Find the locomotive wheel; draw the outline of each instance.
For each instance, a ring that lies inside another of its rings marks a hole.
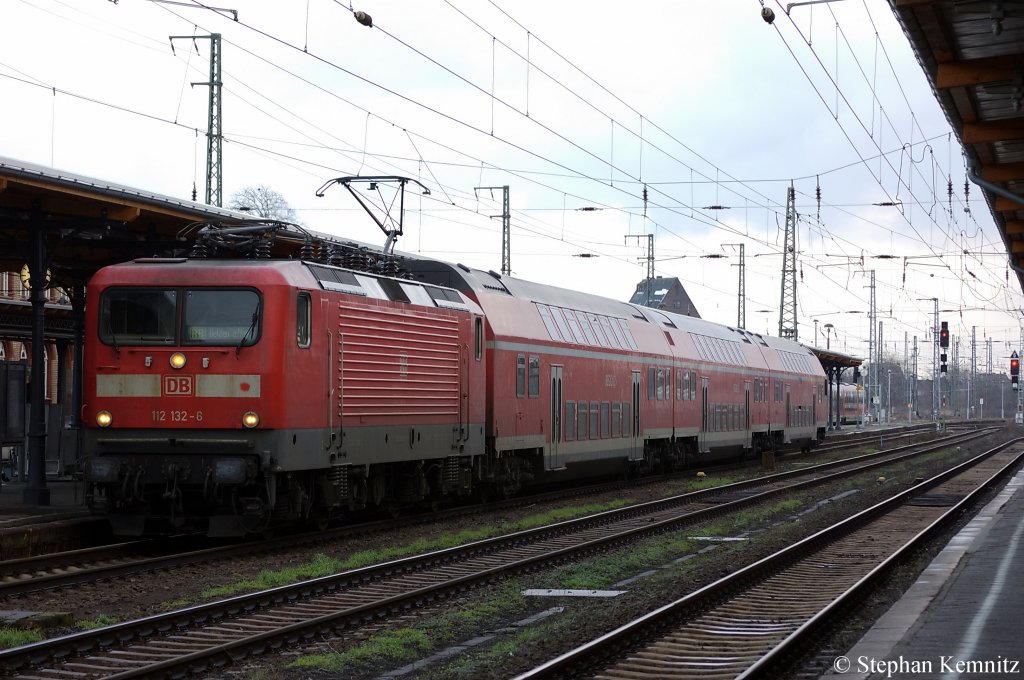
[[[368,504],[375,507],[380,506],[384,503],[387,491],[386,475],[381,469],[375,467],[371,472],[367,485]]]

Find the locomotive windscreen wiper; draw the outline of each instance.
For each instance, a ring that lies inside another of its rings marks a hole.
[[[239,341],[238,345],[236,347],[236,357],[240,352],[240,350],[246,340],[255,330],[259,317],[259,306],[258,304],[255,310],[254,310],[249,328]]]

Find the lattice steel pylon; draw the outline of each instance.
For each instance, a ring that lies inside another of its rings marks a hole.
[[[208,82],[193,82],[192,85],[205,85],[209,87],[208,125],[207,132],[207,159],[205,204],[221,207],[223,203],[222,170],[222,105],[221,54],[221,34],[214,33],[206,36],[170,36],[171,44],[173,52],[173,39],[189,39],[193,40],[206,39],[210,40],[210,77]]]
[[[744,330],[746,326],[745,301],[746,303],[745,284],[745,251],[744,244],[739,244],[739,273],[738,296],[738,314],[737,327]]]
[[[796,284],[796,225],[797,215],[795,209],[795,188],[791,185],[788,190],[782,273],[782,282],[779,327],[779,336],[798,341]]]
[[[480,190],[487,190],[491,191],[499,189],[503,191],[502,207],[502,255],[501,274],[504,276],[511,276],[511,271],[510,258],[511,254],[510,237],[510,188],[508,184],[503,186],[475,187],[473,191]]]

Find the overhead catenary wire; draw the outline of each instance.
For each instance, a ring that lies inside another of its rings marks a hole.
[[[415,131],[410,132],[415,138],[415,145],[418,147],[416,155],[420,158],[411,157],[407,160],[410,162],[417,162],[421,159],[434,166],[438,176],[435,181],[438,179],[442,181],[446,179],[445,174],[440,171],[441,165],[438,165],[431,157],[432,154],[431,149],[426,148],[419,141],[424,138],[417,135]],[[753,200],[749,201],[765,208],[766,212],[774,212],[778,214],[779,207],[777,201],[765,200],[754,195]],[[368,159],[371,155],[375,157],[375,160],[385,160],[383,155],[375,154],[373,149],[368,148],[365,142],[361,147],[357,146],[354,156],[357,165],[360,152]],[[596,203],[599,201],[591,201],[595,192],[589,188],[579,185],[584,190],[576,192],[564,192],[566,194],[571,193],[582,202],[587,202]],[[687,206],[683,201],[685,207],[673,206],[671,201],[664,200],[664,198],[659,196],[656,201],[676,210],[678,214],[686,215],[687,211],[692,210],[693,201],[691,200]],[[656,227],[666,233],[677,230],[677,225],[674,223],[675,217],[667,217],[669,223]],[[623,121],[618,121],[620,130],[616,130],[615,139],[615,143],[616,149],[615,158],[619,159],[619,143],[620,135],[625,126]],[[487,169],[489,173],[492,169],[497,172],[502,172],[504,167],[508,167],[508,164],[503,162],[491,162]],[[830,221],[829,217],[834,217],[835,213],[830,212],[828,216],[822,215],[823,220],[826,224],[824,234],[830,234],[830,229],[834,230],[835,226],[829,223]],[[616,185],[627,185],[632,181],[626,177],[620,175],[616,170],[614,178]],[[476,155],[481,159],[480,166],[482,170],[488,164],[484,162],[495,160],[486,153]],[[609,201],[600,201],[600,203],[607,204],[618,204],[611,209],[622,210],[622,204],[625,203],[628,205],[628,201],[618,201],[613,199]],[[717,187],[724,188],[733,182],[727,177],[723,175],[719,181],[715,183]],[[523,168],[524,174],[529,174],[533,177],[542,177],[542,172],[529,168]],[[564,175],[568,177],[578,176],[572,172],[555,172],[548,175],[552,177]],[[853,206],[849,211],[866,217],[870,214]],[[533,37],[532,32],[528,43],[535,48],[541,45],[539,41]],[[311,155],[309,158],[299,158],[299,160],[290,162],[304,165],[309,161],[314,159]],[[657,186],[658,177],[647,177],[645,172],[645,179],[651,183],[652,187]],[[559,193],[563,193],[564,187],[556,186],[552,186],[552,182],[547,182],[548,186],[553,190]],[[560,235],[560,229],[549,223],[546,228],[550,230],[557,235]],[[921,201],[908,201],[907,205],[914,203],[919,204],[927,202],[929,199],[920,194]],[[643,116],[638,116],[642,128],[646,131],[649,127],[646,121],[643,120]],[[323,135],[315,132],[309,139],[323,139]],[[624,215],[635,214],[635,211],[631,210],[627,207],[622,213]],[[914,139],[915,148],[919,151],[921,147],[919,139]],[[396,158],[392,161],[401,164],[405,163],[407,159]],[[843,236],[843,230],[838,230],[833,233],[841,239]],[[349,161],[343,161],[339,160],[342,164],[350,169],[356,165],[348,165]],[[453,200],[461,202],[465,200],[452,193]],[[741,227],[738,232],[745,235],[749,230]],[[599,177],[604,173],[597,172],[589,174],[594,177]],[[823,212],[828,206],[829,200],[823,201]],[[606,173],[603,178],[603,183],[608,184],[608,176]],[[530,70],[534,75],[538,75],[538,71],[531,67]],[[726,220],[731,225],[736,225],[736,220]],[[439,141],[435,135],[435,139],[431,139],[429,143],[436,143]],[[518,211],[522,215],[528,215],[529,211]],[[854,246],[846,244],[846,249],[851,250]],[[308,41],[304,41],[304,47],[309,48]],[[234,138],[236,145],[239,138],[236,134]],[[702,218],[698,215],[698,220],[703,219],[708,219],[707,215]],[[449,138],[443,139],[444,143],[450,141],[450,134]],[[740,193],[748,193],[750,191],[745,189]],[[368,121],[371,117],[369,112],[366,117]],[[531,52],[531,63],[535,54]],[[538,215],[537,217],[544,219],[545,215]],[[566,238],[572,238],[571,234],[566,234]],[[189,129],[194,130],[194,126],[189,125]],[[685,233],[683,230],[678,230],[680,234]],[[648,146],[650,149],[650,144],[644,144],[641,146]],[[636,191],[634,188],[631,192],[635,195]],[[838,204],[844,203],[841,201],[834,201]],[[968,278],[967,275],[961,273],[963,277]],[[747,205],[747,201],[739,205]],[[331,162],[327,164],[328,167],[332,166]],[[421,149],[424,153],[422,154],[418,153]],[[384,125],[390,125],[390,123],[385,122]],[[652,208],[656,208],[652,201]],[[737,181],[736,184],[741,184],[741,181]],[[922,166],[922,171],[927,169]],[[663,218],[667,213],[662,213]],[[455,145],[449,144],[448,146],[452,147]],[[865,153],[865,156],[873,155]],[[879,158],[883,155],[879,152]],[[639,176],[639,174],[634,172],[633,174]],[[436,182],[440,186],[442,182]],[[287,63],[284,60],[280,63]],[[570,203],[573,199],[570,196]],[[891,135],[886,136],[891,139]],[[915,184],[917,183],[915,174]],[[758,188],[763,190],[763,186]],[[283,160],[283,157],[277,156]],[[662,235],[660,231],[658,235]],[[628,185],[625,188],[629,189]],[[948,250],[944,248],[943,251]]]

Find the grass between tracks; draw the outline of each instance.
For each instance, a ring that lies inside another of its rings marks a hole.
[[[5,649],[41,641],[44,637],[38,632],[33,630],[5,627],[0,627],[0,649]]]
[[[538,625],[509,628],[508,621],[535,612],[539,600],[523,596],[523,589],[531,587],[597,589],[608,588],[623,579],[651,569],[659,570],[644,585],[654,585],[659,579],[674,579],[692,568],[696,560],[677,562],[681,556],[692,555],[706,544],[695,537],[722,537],[769,527],[805,504],[799,499],[785,499],[769,505],[733,515],[711,524],[650,538],[592,560],[568,565],[539,576],[527,577],[532,581],[543,580],[542,586],[520,578],[499,585],[480,597],[465,598],[449,606],[443,613],[424,619],[414,627],[380,633],[348,649],[298,657],[291,667],[345,673],[346,677],[358,677],[419,658],[425,653],[436,652],[448,645],[462,644],[466,639],[478,637],[481,630],[495,629],[493,641],[457,655],[453,660],[422,671],[417,677],[436,678],[471,678],[488,677],[498,669],[496,677],[501,677],[502,664],[545,638],[571,636],[585,613],[569,610]],[[425,647],[416,641],[414,649],[395,645],[395,635],[399,631],[405,640],[425,641]],[[728,543],[717,547],[715,553],[729,552],[733,549]]]
[[[80,629],[89,630],[105,627],[120,622],[117,618],[107,614],[101,614],[92,619],[76,621],[75,626]]]
[[[165,607],[176,608],[208,600],[267,589],[393,560],[417,554],[461,545],[499,535],[533,528],[630,505],[633,501],[629,499],[622,499],[600,504],[586,504],[559,508],[511,522],[422,539],[408,544],[381,549],[357,552],[345,558],[337,558],[318,553],[309,562],[280,570],[264,570],[252,578],[204,590],[197,595],[164,603]]]

